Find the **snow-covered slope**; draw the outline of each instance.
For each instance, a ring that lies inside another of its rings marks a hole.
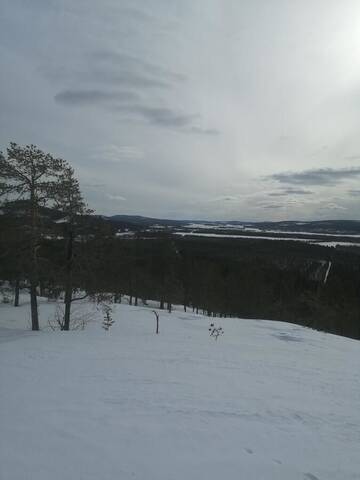
[[[98,320],[80,332],[24,331],[29,315],[27,304],[17,309],[0,305],[0,478],[4,480],[200,480],[269,480],[354,480],[360,478],[360,342],[310,330],[295,325],[276,322],[232,319],[214,319],[226,332],[217,341],[209,337],[207,318],[177,311],[170,314],[160,312],[160,335],[155,335],[155,318],[150,309],[117,305],[114,317],[116,322],[109,332],[103,331]],[[55,307],[50,304],[41,304],[41,313],[44,325]]]

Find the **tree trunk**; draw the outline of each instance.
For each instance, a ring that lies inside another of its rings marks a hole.
[[[30,294],[31,310],[31,314],[32,330],[34,331],[38,331],[39,329],[38,308],[37,301],[36,282],[30,284]]]
[[[164,308],[164,301],[161,297],[160,302],[160,309],[163,310]]]
[[[67,331],[71,330],[70,329],[71,308],[72,296],[72,289],[71,284],[67,285],[66,284],[65,293],[65,297],[64,302],[65,306],[64,319],[62,330]]]
[[[15,284],[15,290],[14,305],[15,307],[19,306],[19,297],[20,287],[20,283],[19,279],[16,279]]]
[[[66,262],[66,270],[65,291],[65,295],[64,302],[65,306],[64,319],[62,329],[65,331],[69,331],[70,327],[71,307],[73,286],[72,285],[72,271],[73,249],[73,232],[69,230],[67,243]]]
[[[34,187],[32,184],[30,193],[31,215],[31,255],[30,288],[31,319],[33,331],[38,331],[39,329],[38,307],[37,302],[38,270],[37,253],[38,228],[37,221],[37,207]],[[34,179],[32,182],[34,183]]]
[[[154,309],[153,312],[155,314],[156,318],[156,334],[159,334],[159,315]]]
[[[39,282],[39,295],[40,297],[44,297],[46,296],[45,293],[45,288],[44,283],[41,279]]]

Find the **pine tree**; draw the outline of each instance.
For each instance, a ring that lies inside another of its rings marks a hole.
[[[24,200],[26,222],[29,230],[29,275],[32,330],[39,330],[39,325],[37,299],[37,287],[39,283],[38,250],[40,246],[41,234],[41,219],[39,213],[40,208],[49,204],[52,198],[57,178],[64,166],[64,160],[57,159],[33,145],[20,146],[12,142],[7,150],[7,158],[0,153],[0,196],[8,200]]]
[[[57,187],[55,191],[55,206],[58,211],[62,213],[63,217],[65,244],[65,296],[64,300],[65,308],[62,329],[66,331],[70,329],[71,303],[73,302],[73,280],[74,258],[74,242],[80,231],[83,218],[92,212],[88,209],[83,199],[78,181],[74,175],[74,171],[71,167],[67,165],[60,176]]]

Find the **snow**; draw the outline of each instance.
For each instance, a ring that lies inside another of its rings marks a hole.
[[[127,231],[120,231],[116,232],[116,236],[119,237],[131,237],[135,235],[135,232],[130,231],[126,230]]]
[[[360,234],[352,234],[334,233],[312,232],[299,230],[299,231],[292,230],[266,229],[261,230],[259,229],[252,229],[246,228],[243,230],[250,231],[257,231],[268,234],[269,233],[281,234],[298,235],[302,235],[311,237],[314,236],[327,237],[356,238],[360,238]]]
[[[220,225],[211,223],[203,223],[205,224],[197,223],[190,223],[185,225],[184,224],[184,228],[193,229],[213,229],[224,228],[224,227],[221,223]],[[242,227],[237,227],[240,228]]]
[[[327,281],[330,271],[332,264],[331,260],[330,262],[329,260],[328,264],[324,279],[324,282],[322,283],[326,284],[327,282]]]
[[[59,219],[54,222],[58,224],[62,223],[66,223],[70,220],[66,217]]]
[[[112,480],[116,479],[167,480],[233,480],[359,480],[360,464],[359,446],[360,442],[360,342],[280,322],[213,318],[214,325],[223,327],[225,333],[216,341],[208,335],[209,318],[180,311],[179,307],[171,314],[160,311],[160,335],[155,335],[155,318],[151,308],[115,305],[115,325],[107,332],[102,329],[100,316],[88,325],[84,331],[60,332],[46,330],[31,333],[28,329],[29,305],[22,296],[23,305],[17,308],[0,304],[0,478],[6,480]],[[42,302],[40,306],[41,321],[44,328],[55,309],[55,304]],[[83,303],[79,308],[92,312],[91,304]]]
[[[351,247],[355,246],[356,247],[360,247],[360,243],[351,242],[337,241],[325,241],[323,242],[312,242],[310,243],[317,244],[318,244],[322,246],[336,248],[334,247],[340,246],[347,247]]]
[[[176,235],[185,236],[193,236],[204,237],[221,238],[244,239],[252,239],[267,240],[290,241],[298,241],[302,242],[311,243],[313,240],[306,238],[298,238],[280,237],[276,237],[252,235],[246,235],[226,234],[210,233],[188,232],[175,232]]]
[[[241,230],[245,232],[260,233],[268,235],[268,234],[301,235],[305,237],[322,237],[349,238],[360,239],[360,234],[332,233],[318,232],[314,232],[299,230],[268,229],[264,228],[251,227],[235,224],[215,224],[217,225],[209,224],[198,224],[195,223],[191,224],[185,225],[185,227],[193,230],[200,229],[223,230],[228,229]],[[296,222],[296,225],[306,225],[306,222]],[[297,241],[306,240],[301,238],[297,238]],[[264,238],[268,238],[275,239],[268,236]],[[225,237],[229,235],[224,234]],[[200,235],[206,235],[205,233]]]
[[[306,243],[328,247],[344,246],[346,247],[351,246],[355,246],[360,247],[360,243],[339,241],[325,241],[315,240],[311,238],[282,237],[276,237],[256,235],[246,235],[226,234],[210,233],[188,232],[175,232],[176,235],[183,236],[196,236],[201,237],[220,238],[243,239],[263,240],[276,241],[293,241]]]

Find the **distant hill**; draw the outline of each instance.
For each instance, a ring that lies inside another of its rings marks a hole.
[[[146,228],[154,225],[169,226],[173,227],[186,225],[190,221],[184,220],[160,219],[135,215],[113,215],[115,216],[105,217],[108,220],[114,223],[126,225],[129,227]]]
[[[305,221],[257,222],[233,221],[214,221],[192,220],[184,220],[162,219],[155,218],[136,215],[115,215],[108,217],[103,217],[111,222],[123,227],[137,229],[148,228],[155,225],[172,228],[181,227],[188,225],[203,225],[209,228],[216,226],[218,228],[230,226],[241,229],[245,227],[256,228],[260,230],[270,230],[296,232],[344,234],[360,234],[360,221],[356,220],[333,220]]]

